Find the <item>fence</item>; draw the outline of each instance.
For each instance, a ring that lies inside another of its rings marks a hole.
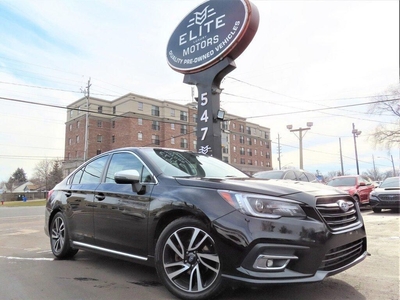
[[[4,193],[0,194],[0,200],[3,201],[22,201],[23,198],[21,197],[25,196],[27,200],[27,201],[37,199],[45,199],[47,196],[47,192],[46,192],[40,191],[42,192],[33,192],[17,193],[8,193],[2,192]]]

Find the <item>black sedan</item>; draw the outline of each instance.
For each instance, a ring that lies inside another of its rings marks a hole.
[[[130,260],[155,267],[161,281],[170,292],[181,299],[204,299],[216,296],[222,291],[227,281],[258,285],[315,282],[345,270],[362,261],[367,255],[366,233],[358,205],[348,194],[329,187],[309,183],[282,180],[273,182],[249,177],[237,169],[215,158],[191,152],[158,148],[123,148],[104,153],[86,162],[61,182],[49,193],[45,214],[45,232],[49,236],[52,253],[59,259],[71,258],[81,249]]]
[[[400,210],[400,177],[389,177],[384,180],[375,190],[371,192],[369,197],[370,199],[370,204],[374,212],[377,213],[381,212],[382,209],[393,209]]]

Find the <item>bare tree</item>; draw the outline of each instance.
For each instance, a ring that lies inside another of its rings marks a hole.
[[[52,169],[53,163],[53,161],[49,160],[46,159],[41,161],[35,166],[34,170],[34,174],[32,178],[31,179],[32,182],[48,191],[50,187],[49,184],[49,179],[50,173]]]
[[[399,147],[400,143],[400,84],[398,84],[387,91],[386,95],[381,95],[376,97],[376,102],[369,108],[369,113],[376,114],[384,116],[386,120],[393,120],[393,122],[388,124],[388,123],[378,125],[375,129],[375,131],[372,135],[372,139],[375,145],[383,145],[386,149],[390,149],[392,147]]]

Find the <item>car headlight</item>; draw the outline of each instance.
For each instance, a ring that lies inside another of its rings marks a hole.
[[[269,218],[292,217],[304,217],[306,216],[303,210],[299,204],[293,200],[283,199],[280,198],[254,194],[241,193],[223,190],[219,190],[218,192],[224,200],[237,209],[243,213],[249,215],[258,217]]]
[[[371,201],[371,198],[376,199],[377,199],[377,196],[375,192],[371,192],[369,197]]]

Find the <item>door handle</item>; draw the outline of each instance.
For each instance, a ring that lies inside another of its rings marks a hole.
[[[101,201],[105,199],[105,195],[101,193],[96,195],[95,194],[95,198],[99,201]]]

